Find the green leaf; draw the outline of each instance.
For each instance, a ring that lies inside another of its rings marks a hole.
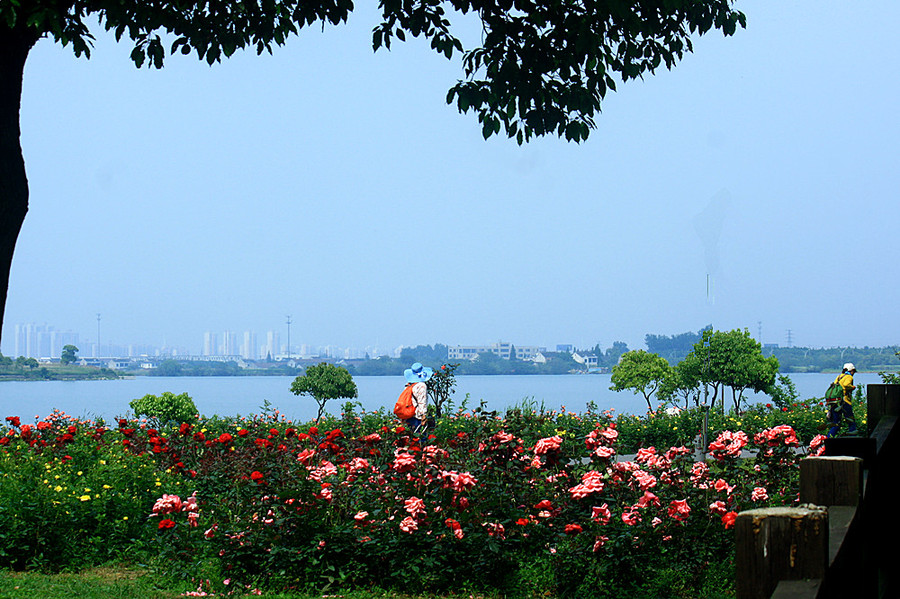
[[[136,46],[132,51],[130,56],[132,60],[139,69],[142,66],[146,57],[145,53],[142,47]]]
[[[482,134],[484,139],[486,140],[494,133],[492,124],[487,120],[483,123],[482,130]]]

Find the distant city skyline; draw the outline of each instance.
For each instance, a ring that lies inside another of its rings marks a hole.
[[[558,341],[538,343],[506,338],[496,341],[449,343],[445,341],[415,343],[390,347],[375,345],[353,346],[330,344],[310,344],[293,338],[289,349],[286,342],[287,329],[259,331],[230,329],[219,331],[207,330],[194,346],[157,345],[140,341],[123,343],[114,336],[108,340],[102,339],[99,348],[96,338],[46,323],[17,323],[3,341],[2,354],[14,357],[59,358],[63,345],[72,344],[79,347],[79,357],[95,357],[234,356],[249,360],[261,360],[270,355],[274,358],[294,357],[298,358],[321,357],[350,359],[373,358],[381,356],[398,357],[403,347],[440,344],[459,349],[449,357],[469,355],[476,346],[513,345],[520,351],[526,348],[532,353],[538,349],[567,347],[572,349],[589,350],[598,344],[605,350],[618,340],[581,345]],[[757,323],[755,328],[746,327],[754,338],[767,346],[794,347],[884,347],[894,344],[828,345],[799,345],[794,342],[798,333],[792,329],[785,329],[783,339],[774,341],[761,340],[762,323]],[[627,342],[629,349],[646,349],[646,343],[635,344]]]
[[[391,349],[370,345],[359,348],[351,346],[315,345],[292,341],[290,349],[286,343],[281,343],[281,332],[276,330],[265,331],[264,336],[259,336],[257,332],[248,330],[238,332],[230,330],[204,332],[203,337],[195,347],[181,346],[155,345],[151,343],[122,343],[114,340],[97,342],[96,337],[92,338],[71,330],[64,330],[47,323],[18,323],[13,328],[13,333],[3,340],[3,355],[42,358],[59,358],[64,345],[71,344],[79,347],[79,357],[238,356],[251,360],[265,359],[269,355],[280,358],[285,356],[304,357],[320,356],[327,357],[356,358],[399,355],[399,347]],[[259,338],[265,338],[265,344],[256,344]]]

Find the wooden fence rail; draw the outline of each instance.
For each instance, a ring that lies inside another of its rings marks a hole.
[[[800,505],[796,507],[757,509],[741,512],[736,519],[736,587],[738,599],[825,599],[855,597],[870,599],[900,599],[900,514],[895,506],[900,498],[900,434],[896,425],[900,411],[900,385],[867,385],[867,436],[856,438],[839,438],[826,440],[825,455],[801,460],[800,485]]]

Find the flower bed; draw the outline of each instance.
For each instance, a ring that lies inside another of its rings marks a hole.
[[[55,414],[30,426],[10,417],[0,442],[0,565],[66,567],[95,561],[143,543],[154,543],[155,554],[171,574],[210,580],[202,592],[275,588],[383,587],[415,591],[493,590],[512,596],[618,597],[622,595],[683,597],[720,596],[731,594],[734,519],[738,510],[796,502],[800,440],[791,426],[777,425],[754,431],[735,429],[716,431],[703,461],[689,444],[655,447],[644,443],[629,460],[619,455],[620,427],[608,414],[535,413],[519,409],[502,416],[479,409],[442,418],[433,434],[421,441],[383,412],[358,413],[348,404],[341,418],[329,418],[319,428],[288,422],[276,412],[245,419],[208,419],[163,430],[121,418],[113,429]],[[755,453],[754,459],[739,459],[747,450]]]

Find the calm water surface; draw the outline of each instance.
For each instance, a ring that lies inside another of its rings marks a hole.
[[[54,408],[75,416],[112,418],[127,414],[129,401],[147,394],[158,395],[165,391],[189,393],[202,414],[229,416],[260,413],[265,400],[292,420],[308,420],[315,417],[316,405],[311,398],[294,396],[289,389],[293,377],[138,377],[133,379],[109,381],[73,381],[0,382],[0,416],[17,415],[26,418],[47,416]],[[582,412],[590,400],[602,409],[612,409],[619,413],[642,413],[647,408],[643,396],[609,391],[610,375],[601,375],[538,375],[460,376],[453,399],[458,406],[468,395],[468,408],[475,408],[484,399],[488,409],[500,410],[529,400],[548,409]],[[359,400],[367,411],[383,407],[391,408],[403,386],[403,378],[399,377],[355,377],[359,392]],[[800,399],[822,396],[836,374],[792,374]],[[878,374],[861,373],[856,376],[857,384],[880,383]],[[339,413],[342,401],[331,401],[326,405],[330,413]],[[766,396],[760,395],[754,400],[767,401]]]

